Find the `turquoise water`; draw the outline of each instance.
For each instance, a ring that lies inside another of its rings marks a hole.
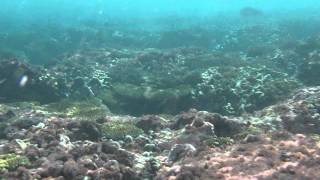
[[[46,21],[42,23],[53,21],[62,24],[68,24],[77,22],[85,19],[87,20],[104,21],[108,18],[116,18],[133,19],[137,18],[150,19],[157,17],[180,16],[197,18],[221,15],[225,16],[238,15],[239,10],[245,7],[251,7],[260,9],[270,16],[274,13],[279,13],[285,16],[289,16],[297,14],[302,16],[311,15],[316,15],[320,2],[315,0],[307,0],[303,1],[295,0],[224,0],[204,0],[200,1],[192,0],[163,0],[159,1],[137,0],[124,0],[120,1],[116,0],[94,0],[90,1],[84,0],[73,1],[69,0],[50,0],[46,1],[36,0],[3,0],[1,3],[1,20],[4,21],[10,18],[17,23],[23,21],[26,23],[31,22],[39,22]]]

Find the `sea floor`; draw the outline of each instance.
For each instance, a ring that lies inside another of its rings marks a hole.
[[[145,115],[137,117],[119,115],[108,113],[94,121],[76,113],[76,109],[80,104],[69,106],[68,113],[58,111],[55,106],[41,105],[29,102],[21,103],[1,104],[0,112],[1,129],[0,162],[1,176],[5,179],[147,179],[235,179],[318,179],[320,170],[320,136],[315,134],[320,131],[319,111],[320,87],[311,87],[297,90],[293,97],[250,114],[239,116],[224,116],[214,113],[192,109],[174,116],[164,115]]]

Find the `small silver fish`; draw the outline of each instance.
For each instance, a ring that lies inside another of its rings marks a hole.
[[[0,79],[0,84],[2,84],[8,79],[5,78],[1,80]]]

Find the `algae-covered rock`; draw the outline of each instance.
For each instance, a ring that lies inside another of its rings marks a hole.
[[[110,112],[108,108],[103,104],[102,104],[100,100],[93,98],[81,101],[76,101],[69,99],[64,100],[56,103],[49,104],[47,107],[48,110],[52,109],[51,110],[61,114],[61,113],[70,117],[74,117],[78,118],[82,120],[96,120],[104,117]]]
[[[113,110],[117,109],[118,105],[117,99],[114,96],[113,91],[109,90],[104,90],[106,91],[101,91],[97,96],[99,99],[111,109]]]
[[[248,128],[242,132],[236,135],[241,139],[242,139],[249,134],[258,135],[262,131],[274,131],[283,130],[288,131],[292,133],[299,134],[297,133],[306,134],[319,134],[320,130],[320,87],[310,87],[304,88],[298,90],[293,93],[291,98],[274,105],[267,107],[260,111],[257,111],[251,116],[236,117],[239,119],[237,121],[247,122]]]
[[[210,147],[223,147],[228,145],[232,145],[234,142],[234,140],[232,138],[228,137],[221,137],[215,136],[210,138],[206,140],[205,139],[205,144],[209,146]]]
[[[234,134],[234,139],[241,140],[242,140],[248,136],[249,135],[257,135],[261,134],[262,130],[263,129],[257,128],[259,127],[250,126],[249,127],[240,132],[235,135]]]
[[[187,156],[191,157],[195,155],[197,150],[192,144],[175,144],[171,149],[169,154],[168,157],[168,162],[173,162],[177,161],[182,158],[189,157]]]
[[[101,127],[101,131],[103,136],[114,140],[124,139],[127,135],[134,137],[136,137],[142,134],[143,134],[143,130],[135,126],[133,123],[129,122],[115,122],[111,121],[113,122],[108,122],[103,124]]]
[[[191,144],[196,146],[200,146],[203,145],[204,141],[214,136],[215,136],[215,129],[214,125],[209,122],[207,122],[203,119],[196,116],[192,121],[191,123],[186,125],[181,134],[178,135],[176,139],[176,142],[181,143],[186,143]]]
[[[22,129],[27,129],[38,124],[43,121],[41,118],[34,117],[32,118],[24,118],[18,119],[11,123],[11,125]]]
[[[124,83],[121,84],[119,83],[113,85],[113,90],[116,96],[119,96],[120,98],[135,99],[143,99],[145,90],[145,88],[141,86],[137,86],[132,84]]]
[[[99,95],[99,98],[102,98],[102,101],[109,106],[112,112],[116,113],[127,114],[136,115],[141,114],[142,110],[143,112],[143,107],[145,107],[147,102],[144,97],[145,89],[145,87],[127,83],[116,83],[111,90],[112,91],[106,91]]]
[[[110,108],[112,112],[119,113],[123,113],[127,114],[136,115],[157,113],[167,113],[172,114],[177,113],[185,109],[186,106],[189,106],[188,101],[191,97],[191,92],[192,88],[188,85],[177,85],[177,87],[164,89],[150,86],[146,85],[137,85],[126,83],[115,83],[112,89],[101,92],[98,96],[102,101],[104,103]]]
[[[146,132],[150,131],[151,130],[155,131],[160,130],[164,127],[165,119],[159,116],[153,115],[147,115],[140,117],[137,121],[136,126],[142,129]]]
[[[86,136],[81,138],[83,139],[96,140],[100,138],[101,136],[101,132],[99,127],[98,124],[93,121],[89,120],[84,120],[80,122],[80,128],[78,133],[83,134],[81,135],[86,134],[84,135]],[[81,139],[80,137],[78,137],[76,138]]]
[[[15,154],[2,154],[4,155],[0,155],[0,170],[6,169],[10,170],[14,170],[16,168],[20,166],[27,165],[29,164],[29,161],[27,157]]]

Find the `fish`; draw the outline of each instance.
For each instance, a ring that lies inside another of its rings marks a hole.
[[[253,17],[262,16],[263,14],[264,13],[260,10],[252,7],[245,7],[240,10],[240,15],[244,17]]]
[[[0,85],[4,83],[4,81],[5,83],[7,79],[5,78],[0,80]]]

